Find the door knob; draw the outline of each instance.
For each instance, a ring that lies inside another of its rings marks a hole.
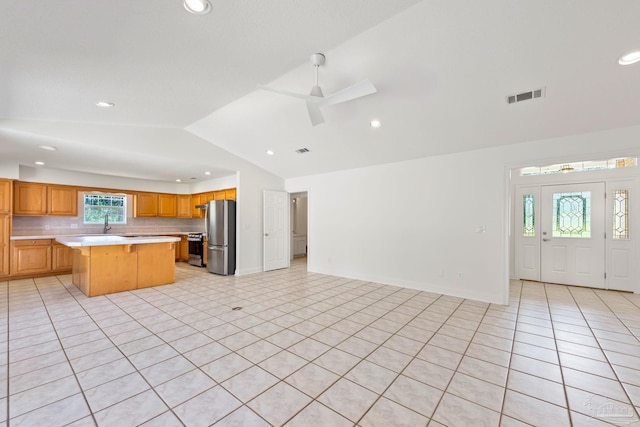
[[[544,242],[549,241],[552,239],[545,238],[542,239]]]

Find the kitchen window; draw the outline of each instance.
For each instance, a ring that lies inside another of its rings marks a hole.
[[[111,224],[126,224],[127,200],[127,196],[123,194],[86,193],[84,193],[84,224],[101,224],[105,223],[105,218],[108,214],[108,222]]]

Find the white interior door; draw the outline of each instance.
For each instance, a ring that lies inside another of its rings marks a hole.
[[[541,197],[542,240],[541,245],[541,280],[545,282],[604,288],[605,284],[605,183],[591,183],[542,186]]]
[[[263,270],[266,271],[289,267],[290,240],[289,223],[289,196],[287,192],[265,190],[263,196],[263,227],[264,231],[263,242]]]

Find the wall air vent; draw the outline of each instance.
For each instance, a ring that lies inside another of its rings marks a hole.
[[[544,97],[546,92],[546,87],[541,88],[530,91],[520,93],[506,96],[507,104],[513,104],[524,101]]]
[[[310,150],[307,148],[301,148],[296,150],[296,152],[299,154],[304,154],[309,152]]]

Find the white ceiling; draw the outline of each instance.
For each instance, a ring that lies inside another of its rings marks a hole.
[[[285,178],[486,147],[635,125],[640,124],[640,64],[624,67],[617,65],[618,56],[640,48],[637,20],[640,4],[637,0],[538,0],[422,0],[282,0],[269,2],[212,0],[213,12],[202,16],[187,14],[180,0],[67,0],[63,2],[20,2],[0,0],[0,160],[32,166],[35,160],[45,161],[48,167],[164,181],[204,177],[206,169],[221,177],[237,169],[242,158]],[[327,123],[312,128],[302,101],[255,89],[258,83],[306,94],[315,79],[308,58],[313,52],[325,52],[328,61],[320,70],[320,84],[327,95],[367,77],[378,87],[378,94],[323,109]],[[507,106],[505,95],[546,86],[546,98]],[[116,103],[110,110],[94,106],[99,99]],[[377,117],[384,125],[375,131],[367,123]],[[57,152],[46,152],[37,147],[42,144],[57,146]],[[303,156],[294,152],[301,146],[311,150]]]

